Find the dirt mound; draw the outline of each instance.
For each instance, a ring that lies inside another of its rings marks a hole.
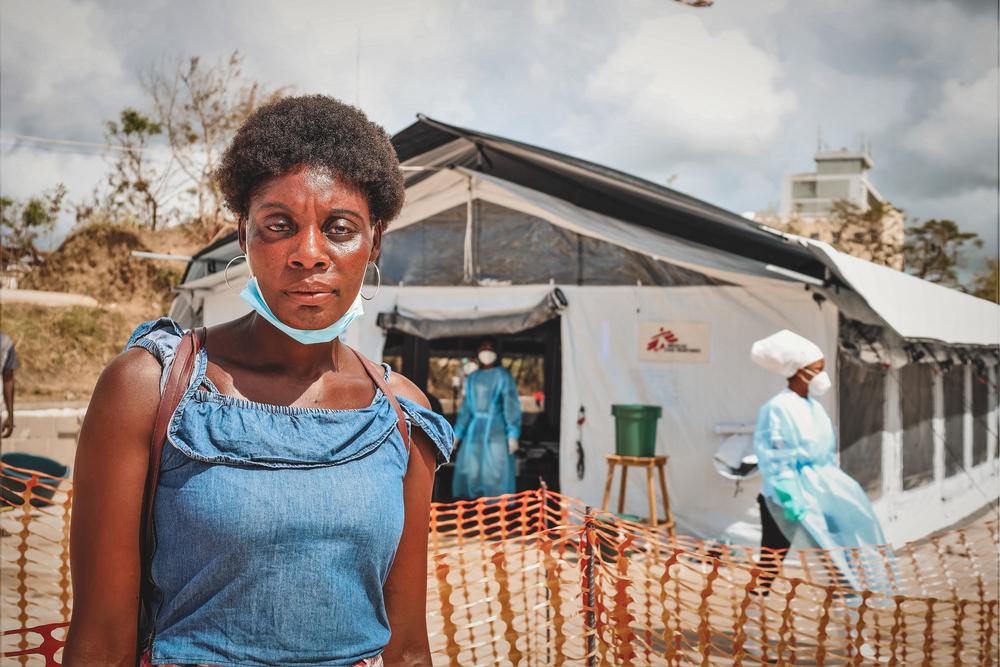
[[[129,334],[137,324],[166,314],[174,297],[171,288],[179,283],[185,266],[183,261],[150,260],[131,256],[133,250],[190,256],[205,245],[207,230],[193,223],[152,232],[144,227],[98,222],[75,229],[46,261],[21,279],[20,288],[81,294],[93,297],[100,303],[99,307],[50,307],[13,303],[2,304],[3,330],[14,338],[23,368],[18,372],[19,400],[79,400],[89,396],[103,367],[120,351]]]
[[[156,261],[131,256],[132,251],[155,251],[148,242],[150,234],[144,230],[128,226],[98,223],[74,230],[57,250],[50,255],[42,266],[38,267],[22,280],[23,288],[75,293],[90,296],[102,303],[128,303],[136,301],[167,306],[172,299],[171,287],[179,282],[184,265],[179,262]],[[156,246],[155,252],[165,252]]]
[[[156,315],[117,308],[63,307],[48,307],[25,304],[3,304],[3,329],[14,341],[21,366],[16,375],[18,403],[46,400],[79,400],[88,398],[104,366],[121,351],[131,331],[138,323]]]

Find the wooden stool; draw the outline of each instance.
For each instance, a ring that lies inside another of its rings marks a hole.
[[[654,527],[665,527],[671,536],[674,536],[674,520],[671,512],[665,476],[665,466],[669,457],[665,456],[644,457],[613,455],[607,455],[608,471],[603,501],[603,510],[607,512],[613,483],[614,470],[616,465],[621,465],[621,476],[618,503],[618,514],[624,513],[627,471],[629,467],[636,467],[645,468],[650,515],[649,524]],[[665,519],[662,523],[658,522],[653,477],[654,467],[658,471],[659,483],[665,510]]]

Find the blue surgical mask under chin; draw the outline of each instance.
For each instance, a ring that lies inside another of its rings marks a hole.
[[[247,303],[254,311],[278,329],[301,344],[310,344],[327,343],[341,336],[351,323],[363,314],[363,301],[359,293],[355,300],[345,314],[334,323],[324,328],[315,330],[299,329],[291,327],[279,320],[266,303],[260,291],[256,277],[252,277],[240,294],[241,299]]]

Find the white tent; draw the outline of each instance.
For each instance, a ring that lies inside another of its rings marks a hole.
[[[381,359],[388,329],[429,337],[516,330],[558,317],[561,345],[559,476],[561,491],[599,506],[606,476],[605,454],[614,452],[613,403],[642,403],[663,406],[656,451],[669,455],[668,486],[680,530],[703,537],[751,543],[759,538],[755,480],[733,481],[718,475],[711,458],[725,437],[749,436],[759,406],[784,384],[749,362],[750,343],[782,328],[793,329],[822,347],[835,377],[849,386],[823,399],[832,419],[851,437],[842,454],[848,472],[862,476],[892,542],[917,538],[965,517],[998,497],[996,347],[1000,340],[1000,310],[995,305],[844,255],[827,246],[754,228],[754,234],[800,248],[821,269],[805,275],[801,263],[773,264],[763,249],[743,254],[722,248],[708,233],[703,243],[619,218],[513,180],[467,167],[427,164],[426,151],[409,160],[422,170],[408,185],[406,207],[386,235],[382,263],[386,282],[346,339],[371,358]],[[552,275],[562,276],[571,255],[544,254],[536,238],[592,242],[596,263],[620,250],[674,273],[643,283],[599,280],[549,278],[536,266],[549,261]],[[247,311],[234,290],[227,289],[220,267],[235,251],[232,241],[205,250],[196,261],[216,262],[215,270],[190,271],[175,312],[192,323],[215,324]],[[626,512],[646,515],[645,485],[636,474],[628,488]],[[681,342],[660,355],[646,349],[650,336],[662,329],[674,332]],[[485,264],[499,266],[500,277],[478,276]],[[245,270],[233,268],[229,278],[241,286]],[[535,278],[518,285],[517,273],[529,269]],[[584,454],[583,476],[578,475],[577,440]],[[436,264],[449,264],[454,272],[429,274]],[[450,165],[462,152],[452,144],[446,153]],[[718,222],[719,210],[707,206],[705,220]],[[489,204],[492,214],[479,219],[476,206]],[[578,429],[577,415],[584,407],[587,421]],[[513,237],[513,229],[533,231],[524,238]],[[683,207],[698,209],[686,198]]]

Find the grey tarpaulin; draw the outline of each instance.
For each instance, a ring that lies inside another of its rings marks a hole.
[[[477,199],[472,202],[473,260],[472,284],[544,284],[549,282],[584,285],[654,285],[663,286],[722,285],[724,281],[605,241],[581,235],[525,212]],[[431,215],[416,223],[391,227],[384,237],[379,263],[383,284],[419,286],[465,284],[463,258],[467,208],[465,203]]]
[[[478,317],[447,319],[430,319],[398,308],[393,311],[378,313],[377,325],[386,330],[395,330],[426,339],[433,339],[458,336],[472,336],[516,333],[532,328],[558,316],[559,311],[568,304],[562,291],[555,288],[534,306],[524,310]]]
[[[465,234],[466,220],[465,204],[427,218],[418,224],[396,229],[390,226],[389,231],[383,238],[378,265],[383,285],[455,285],[463,283],[463,239]]]

